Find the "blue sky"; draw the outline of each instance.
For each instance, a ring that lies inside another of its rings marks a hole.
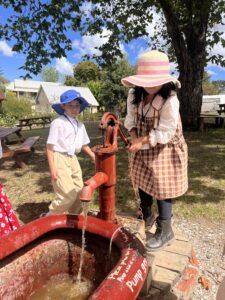
[[[79,33],[69,32],[69,37],[71,38],[73,47],[72,51],[68,52],[66,58],[57,59],[53,59],[50,65],[56,68],[60,73],[62,79],[66,75],[72,75],[72,68],[74,64],[76,64],[82,60],[82,56],[86,54],[95,54],[99,52],[94,47],[102,44],[105,41],[97,35],[93,37],[87,36],[81,37]],[[19,67],[23,65],[25,61],[25,55],[18,53],[12,52],[13,41],[0,40],[0,69],[3,71],[4,77],[10,80],[18,79],[25,74],[25,71],[19,69]],[[138,56],[142,53],[149,49],[145,38],[133,41],[127,45],[121,42],[121,49],[127,56],[131,64],[135,64]],[[225,69],[215,65],[208,65],[207,70],[211,76],[211,80],[225,80]],[[1,23],[5,22],[10,11],[5,9],[0,6],[0,17]],[[212,54],[216,54],[218,53],[225,56],[225,49],[219,44],[212,49]],[[157,23],[157,15],[152,25],[150,23],[148,30],[149,33],[153,32],[154,25]],[[40,75],[36,76],[31,74],[33,80],[41,80]],[[225,31],[223,25],[219,25],[217,29]],[[171,69],[174,70],[173,64],[171,64]],[[224,37],[225,39],[225,32]]]

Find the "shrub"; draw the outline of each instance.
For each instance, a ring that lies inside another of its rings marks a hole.
[[[101,120],[101,118],[103,114],[98,112],[94,113],[88,112],[89,111],[85,111],[79,115],[78,118],[81,121],[97,121]]]
[[[13,117],[6,115],[0,114],[0,127],[7,126],[11,126],[15,125],[16,121],[17,120]]]
[[[23,98],[19,99],[17,99],[14,93],[9,93],[11,92],[7,93],[6,99],[7,100],[3,101],[1,114],[1,118],[8,119],[12,119],[17,120],[24,117],[32,115],[32,105],[30,101]]]

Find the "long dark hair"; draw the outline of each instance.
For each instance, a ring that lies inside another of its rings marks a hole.
[[[166,101],[170,96],[172,91],[176,91],[176,85],[173,81],[167,83],[163,85],[162,86],[160,90],[159,90],[155,96],[158,95],[159,95]],[[134,86],[134,93],[133,91],[134,97],[132,103],[137,105],[146,98],[148,94],[144,88],[136,86],[135,88]]]

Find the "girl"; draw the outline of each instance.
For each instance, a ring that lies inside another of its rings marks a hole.
[[[130,76],[122,79],[122,84],[127,87],[134,87],[129,92],[127,102],[127,115],[125,121],[125,126],[128,130],[131,137],[131,145],[128,151],[134,153],[131,164],[133,185],[138,188],[141,202],[140,207],[147,226],[152,225],[153,215],[151,209],[153,201],[153,196],[157,201],[158,211],[159,215],[156,219],[156,224],[157,228],[153,237],[147,241],[146,246],[147,251],[156,251],[163,248],[171,242],[174,238],[174,234],[171,226],[172,208],[172,198],[178,197],[184,194],[188,188],[187,171],[187,146],[183,136],[182,127],[179,111],[179,103],[176,92],[176,89],[180,87],[180,82],[169,74],[169,61],[167,55],[158,51],[150,51],[141,56],[138,63],[138,70],[137,75]]]

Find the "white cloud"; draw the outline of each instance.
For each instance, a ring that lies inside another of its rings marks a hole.
[[[147,33],[148,33],[148,37],[150,37],[154,35],[156,30],[155,28],[157,28],[157,32],[161,30],[159,29],[163,29],[162,28],[161,18],[164,18],[162,14],[160,13],[156,13],[156,11],[154,10],[150,11],[153,13],[153,17],[152,22],[150,22],[146,29]],[[163,44],[163,40],[162,38],[162,42]]]
[[[15,52],[13,52],[11,47],[5,42],[7,41],[2,40],[4,41],[0,41],[0,52],[2,52],[4,56],[9,56],[9,57],[13,56]]]
[[[73,75],[73,65],[64,57],[63,57],[59,59],[56,59],[56,62],[55,67],[58,72],[65,75]]]
[[[213,48],[211,49],[210,54],[211,55],[215,55],[219,54],[225,57],[225,49],[222,45],[220,41],[219,43],[215,44]],[[217,29],[219,31],[223,32],[222,36],[221,36],[224,40],[225,38],[225,25],[221,25],[219,26],[214,28]]]
[[[146,26],[147,35],[140,39],[145,42],[146,46],[143,45],[143,41],[141,47],[140,44],[139,40],[133,41],[133,43],[130,43],[129,46],[128,46],[131,51],[135,51],[137,54],[137,59],[144,53],[152,50],[152,38],[154,35],[156,31],[155,27],[156,29],[157,27],[157,31],[161,31],[162,30],[162,26],[161,19],[163,17],[160,13],[156,13],[156,11],[154,10],[152,11],[151,9],[151,13],[153,13],[153,17],[152,22],[151,21],[147,27]],[[165,41],[159,34],[157,38],[158,40],[157,44],[155,44],[157,47],[158,49],[161,45],[162,47],[165,43]],[[167,48],[164,45],[164,52],[166,53]]]
[[[214,75],[218,75],[216,74],[218,73],[211,70],[208,69],[206,70],[207,72],[210,76]]]
[[[89,17],[90,19],[91,15],[90,15],[92,10],[95,5],[96,8],[97,4],[93,5],[91,2],[87,1],[85,1],[80,8],[81,12],[82,10],[83,15]]]
[[[211,77],[216,76],[216,79],[220,74],[221,73],[222,75],[224,71],[225,73],[225,68],[220,66],[221,65],[214,64],[216,63],[209,62],[206,69],[207,72]],[[218,44],[214,45],[214,47],[209,51],[209,55],[211,56],[214,55],[218,55],[218,54],[223,56],[224,58],[225,56],[225,49],[220,42]],[[221,25],[216,28],[216,29],[224,32],[225,29],[225,26],[223,25]],[[208,68],[213,68],[217,67],[213,71]],[[225,32],[222,36],[224,40],[225,38]]]
[[[100,36],[100,34],[90,35],[86,35],[81,38],[81,40],[74,40],[72,44],[73,49],[75,50],[74,57],[81,59],[83,55],[88,55],[93,56],[93,55],[97,56],[101,56],[102,52],[98,49],[95,48],[101,46],[107,42],[109,38],[110,32],[106,30],[103,30],[103,32]],[[123,53],[125,53],[125,51],[124,47],[121,42],[120,44],[120,48]]]

